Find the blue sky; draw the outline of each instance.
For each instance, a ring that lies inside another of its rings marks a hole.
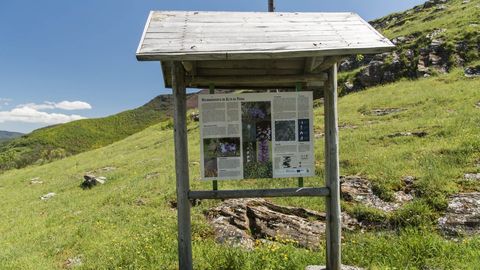
[[[6,0],[0,2],[0,130],[27,132],[42,126],[84,118],[101,117],[140,106],[158,94],[170,93],[170,90],[164,88],[159,64],[154,62],[136,62],[135,53],[149,10],[188,10],[265,11],[267,7],[267,0],[135,0],[86,0],[76,1],[54,0]],[[340,1],[298,0],[276,0],[277,11],[304,11],[311,12],[334,11],[354,11],[369,20],[397,11],[401,11],[423,2],[423,0],[350,0]]]

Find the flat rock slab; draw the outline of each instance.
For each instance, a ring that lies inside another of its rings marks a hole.
[[[387,135],[387,137],[391,138],[400,137],[412,137],[410,136],[419,137],[424,137],[428,135],[427,132],[423,131],[418,131],[416,132],[399,132]]]
[[[347,201],[360,203],[369,207],[375,208],[386,212],[390,212],[394,211],[398,209],[405,203],[413,200],[413,196],[410,191],[399,191],[394,194],[395,202],[388,202],[383,200],[373,193],[371,184],[368,180],[359,176],[341,176],[340,183],[341,181],[341,195],[344,200]]]
[[[240,246],[249,249],[253,248],[256,239],[279,240],[293,240],[297,246],[308,248],[318,248],[320,242],[320,238],[325,235],[326,223],[326,214],[302,208],[288,207],[274,204],[262,199],[235,199],[225,201],[219,206],[211,209],[207,211],[206,215],[215,232],[215,240],[220,243],[228,244],[234,246]],[[358,222],[353,218],[342,212],[342,223],[343,229],[352,230],[358,226]]]
[[[445,215],[438,220],[439,229],[445,234],[454,236],[465,235],[472,235],[480,233],[480,192],[473,192],[471,193],[462,193],[451,196],[448,205]]]
[[[379,109],[374,109],[369,112],[368,114],[378,116],[382,116],[390,114],[395,113],[401,112],[406,110],[407,109],[399,108],[377,108]]]
[[[40,197],[40,199],[45,201],[50,199],[54,197],[54,196],[57,194],[52,192],[47,194],[46,194]]]
[[[466,173],[465,175],[464,173],[464,178],[467,180],[475,180],[480,181],[480,173]]]
[[[341,268],[343,270],[364,270],[364,268],[357,267],[353,266],[342,265]],[[326,266],[308,266],[304,269],[307,270],[326,270]]]

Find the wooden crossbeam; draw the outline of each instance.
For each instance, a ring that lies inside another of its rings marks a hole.
[[[279,76],[275,75],[253,76],[194,76],[187,77],[187,84],[192,86],[199,85],[208,85],[212,84],[216,85],[231,84],[229,83],[238,84],[243,84],[243,83],[252,85],[259,84],[289,84],[291,83],[293,87],[297,82],[305,83],[316,82],[322,82],[327,80],[328,76],[325,74],[314,74],[310,75],[285,75]]]
[[[332,57],[327,57],[321,64],[317,65],[313,71],[316,72],[321,72],[326,70],[330,68],[335,64],[339,62],[344,58],[347,56],[330,56]]]
[[[329,189],[325,187],[319,188],[313,188],[294,188],[272,189],[262,189],[240,190],[216,190],[194,191],[189,191],[189,199],[222,199],[245,198],[253,198],[276,197],[283,197],[287,196],[292,197],[302,197],[325,196],[329,196]]]

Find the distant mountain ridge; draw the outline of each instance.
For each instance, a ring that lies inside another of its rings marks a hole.
[[[20,137],[25,134],[18,132],[13,132],[0,130],[0,142],[5,141],[19,137]]]
[[[173,110],[172,106],[173,102],[173,95],[159,95],[144,105],[135,109],[125,111],[111,116],[94,119],[85,119],[57,125],[50,126],[38,129],[26,135],[8,140],[0,145],[0,172],[6,170],[14,168],[20,168],[37,163],[42,163],[80,153],[86,151],[102,147],[123,139],[152,125],[164,122],[168,125],[172,125],[171,117]],[[189,102],[188,109],[196,107],[196,95],[189,94],[188,97]]]

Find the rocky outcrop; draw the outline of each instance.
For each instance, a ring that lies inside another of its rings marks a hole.
[[[452,236],[470,235],[479,234],[480,232],[480,192],[473,192],[471,193],[462,193],[451,196],[448,205],[445,215],[438,220],[438,227],[444,234]]]
[[[474,66],[465,68],[464,73],[466,77],[480,77],[480,65],[478,65]]]
[[[413,194],[412,190],[406,191],[399,191],[394,194],[394,201],[390,202],[384,200],[377,196],[373,191],[371,183],[366,179],[359,176],[342,176],[340,180],[341,184],[341,195],[344,200],[348,202],[354,202],[386,212],[391,212],[400,208],[404,204],[409,201],[413,200]]]
[[[417,131],[415,132],[399,132],[387,135],[388,138],[405,137],[423,137],[427,136],[428,133],[424,131]]]
[[[467,181],[468,180],[480,181],[480,173],[466,173],[465,175],[464,173],[464,177]]]
[[[301,247],[310,248],[318,248],[321,239],[325,233],[325,224],[326,218],[325,214],[303,208],[287,207],[274,204],[262,199],[235,199],[224,201],[221,205],[206,212],[206,216],[213,227],[215,234],[215,239],[217,242],[235,246],[241,246],[249,249],[253,248],[256,239],[266,239],[275,241],[282,240],[289,240]],[[342,225],[344,230],[352,230],[359,225],[356,220],[344,213],[342,215]]]
[[[382,116],[391,114],[401,112],[407,110],[403,108],[378,108],[362,114],[367,115]]]
[[[396,81],[401,78],[409,78],[414,79],[449,72],[453,66],[463,66],[477,59],[480,52],[480,44],[477,36],[466,31],[463,35],[448,35],[448,28],[434,28],[421,32],[416,32],[406,35],[399,35],[391,39],[392,43],[396,45],[395,52],[372,55],[362,55],[352,56],[339,63],[339,71],[356,71],[341,78],[339,82],[342,95],[369,87]],[[449,9],[449,1],[443,0],[431,0],[402,13],[396,13],[370,22],[374,27],[381,32],[388,29],[394,31],[407,22],[411,22],[413,13],[423,12],[427,15],[424,20],[431,20],[441,15],[437,13]],[[470,67],[465,70],[465,76],[480,76],[480,67]]]
[[[106,183],[106,177],[100,176],[102,177],[98,177],[94,175],[90,174],[86,174],[85,176],[84,174],[84,180],[81,184],[81,187],[84,189],[90,189],[97,185],[102,185]]]

